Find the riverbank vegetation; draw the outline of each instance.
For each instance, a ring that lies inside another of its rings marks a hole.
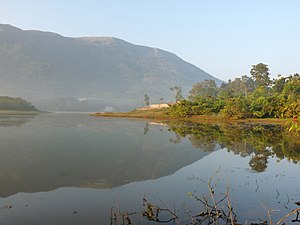
[[[287,120],[282,119],[297,118],[300,114],[300,74],[296,74],[285,77],[280,75],[275,79],[271,80],[268,65],[261,63],[254,65],[250,71],[250,76],[245,75],[217,86],[214,80],[206,80],[194,84],[186,99],[182,97],[180,87],[170,89],[175,92],[177,104],[172,104],[169,108],[148,110],[143,111],[135,110],[129,112],[119,113],[97,113],[92,115],[98,116],[117,117],[129,117],[159,119],[182,119],[194,121],[212,120],[220,122],[231,120],[254,120],[261,123],[283,123]],[[147,97],[147,102],[149,105],[149,100]]]
[[[250,72],[251,76],[245,75],[232,81],[230,80],[226,83],[222,83],[219,88],[213,80],[206,80],[195,84],[189,93],[188,99],[183,99],[180,88],[173,88],[172,91],[176,91],[176,104],[171,104],[169,108],[142,110],[134,110],[129,112],[109,113],[95,113],[94,116],[137,118],[143,118],[170,121],[189,121],[198,123],[225,124],[229,122],[238,121],[243,123],[264,124],[282,124],[285,128],[294,137],[300,135],[300,75],[296,74],[286,77],[280,76],[276,79],[271,80],[268,65],[260,63],[253,66]],[[147,101],[149,105],[148,97]]]
[[[194,84],[187,99],[180,99],[177,104],[171,106],[167,112],[167,115],[174,116],[184,117],[196,115],[217,115],[222,117],[235,119],[254,118],[291,118],[299,115],[300,111],[300,76],[297,74],[285,77],[278,75],[278,78],[271,80],[268,65],[261,63],[253,65],[249,76],[245,75],[239,78],[222,83],[219,88],[213,80],[207,80]]]

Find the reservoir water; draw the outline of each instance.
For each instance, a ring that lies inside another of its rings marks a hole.
[[[133,224],[150,224],[144,213],[143,200],[171,211],[180,218],[172,220],[168,224],[190,224],[203,209],[203,203],[196,198],[207,199],[210,192],[208,185],[210,178],[216,200],[222,200],[227,187],[231,204],[237,220],[243,224],[268,220],[268,208],[274,222],[298,207],[295,203],[300,201],[300,145],[299,136],[293,137],[279,125],[225,124],[163,123],[158,121],[92,117],[87,114],[71,113],[51,113],[32,116],[0,116],[0,224],[15,225],[66,225],[71,224],[86,225],[122,223],[111,219],[123,213],[129,217]],[[165,221],[172,218],[172,214],[164,211],[160,218]],[[220,210],[226,211],[227,201],[219,203]],[[294,215],[285,220],[285,224],[293,224]]]

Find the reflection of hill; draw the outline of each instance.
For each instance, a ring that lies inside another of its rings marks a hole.
[[[218,145],[234,153],[243,157],[251,155],[251,159],[249,164],[252,169],[258,172],[263,172],[267,167],[268,157],[274,156],[280,159],[286,158],[296,163],[300,160],[300,144],[299,140],[286,131],[282,126],[278,125],[228,124],[217,125],[209,124],[183,123],[171,123],[170,125],[172,130],[182,137],[188,137],[194,147],[196,147],[205,151],[213,151],[217,145]]]
[[[153,179],[171,174],[179,169],[200,159],[209,153],[194,150],[189,144],[173,144],[168,140],[174,135],[165,128],[150,125],[148,134],[144,135],[144,122],[109,119],[91,118],[86,115],[54,114],[45,114],[38,116],[29,123],[17,128],[0,127],[1,136],[0,141],[0,196],[8,196],[20,192],[34,192],[51,190],[61,187],[82,187],[109,188],[140,180]]]
[[[11,115],[13,116],[5,115],[0,115],[0,127],[17,127],[21,126],[30,121],[35,117],[33,116],[23,116]]]

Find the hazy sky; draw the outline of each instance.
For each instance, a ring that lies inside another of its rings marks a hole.
[[[300,0],[184,0],[58,0],[0,0],[0,23],[10,24],[26,30],[33,29],[56,32],[64,36],[74,37],[85,36],[114,36],[135,44],[143,45],[160,48],[174,53],[186,61],[192,63],[216,77],[226,80],[249,73],[252,65],[261,62],[268,64],[274,78],[278,74],[287,75],[300,72]]]

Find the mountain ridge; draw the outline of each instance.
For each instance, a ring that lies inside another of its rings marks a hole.
[[[170,87],[177,85],[182,87],[186,95],[194,83],[207,79],[213,79],[220,85],[221,81],[195,66],[181,59],[175,54],[156,48],[133,44],[118,38],[110,37],[65,37],[55,33],[32,30],[24,30],[8,25],[0,25],[0,72],[0,77],[2,81],[0,85],[0,94],[25,97],[40,109],[47,110],[60,110],[99,111],[109,105],[118,110],[128,110],[143,105],[143,94],[149,94],[150,101],[157,102],[161,98],[172,100],[174,93],[170,92]],[[79,102],[79,98],[88,100]]]

